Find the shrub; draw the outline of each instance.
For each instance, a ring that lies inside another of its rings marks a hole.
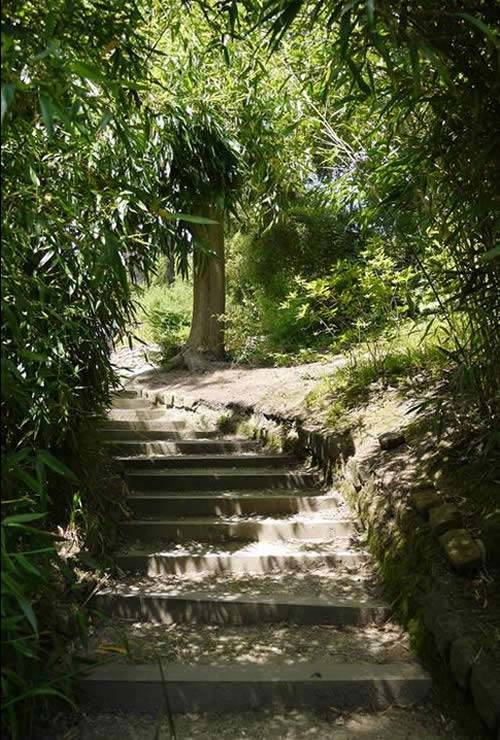
[[[141,307],[135,332],[142,340],[155,342],[159,345],[163,360],[167,360],[175,354],[183,345],[187,339],[191,322],[192,304],[192,282],[178,278],[172,285],[162,285],[159,281],[155,281],[150,285],[140,290],[138,298]]]
[[[358,259],[339,259],[326,276],[308,280],[299,275],[295,277],[295,287],[280,306],[280,311],[291,312],[295,318],[295,341],[307,331],[310,341],[317,337],[328,338],[329,343],[339,348],[351,341],[361,339],[395,320],[415,314],[419,285],[411,266],[399,267],[385,251],[383,241],[373,238]]]
[[[324,274],[337,259],[356,252],[361,244],[361,237],[351,225],[347,214],[320,206],[297,205],[289,210],[280,220],[263,233],[251,229],[237,232],[228,243],[228,285],[231,292],[238,298],[252,287],[259,286],[265,296],[278,299],[286,296],[291,280],[295,275],[311,278]]]
[[[387,325],[409,316],[417,316],[426,298],[422,282],[405,258],[400,258],[380,236],[372,235],[365,239],[353,236],[349,243],[339,237],[339,222],[345,226],[339,216],[325,210],[301,208],[279,227],[273,227],[265,237],[253,240],[236,234],[231,243],[229,285],[232,300],[226,318],[228,351],[236,361],[283,364],[283,353],[290,355],[288,362],[308,351],[337,350],[380,331]],[[321,236],[317,260],[312,238],[317,231]],[[277,236],[276,247],[271,242],[273,235]],[[286,257],[287,244],[290,248],[290,256]]]

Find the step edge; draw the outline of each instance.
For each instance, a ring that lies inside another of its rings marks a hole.
[[[344,599],[340,598],[328,600],[315,597],[294,597],[284,598],[260,596],[250,596],[243,594],[236,594],[230,597],[218,597],[208,592],[189,592],[178,594],[170,594],[162,592],[154,592],[144,591],[127,594],[117,591],[98,591],[93,598],[108,598],[129,600],[136,599],[158,599],[177,602],[194,601],[198,603],[259,605],[294,606],[318,608],[344,609],[380,611],[390,614],[390,606],[380,601],[373,599],[362,601],[355,599]]]
[[[215,664],[196,663],[188,665],[162,662],[167,683],[215,684],[220,683],[253,683],[272,684],[277,682],[296,683],[310,682],[318,684],[333,683],[339,681],[357,683],[364,681],[385,681],[392,680],[432,682],[430,675],[419,663],[408,661],[380,663],[356,662],[350,663],[319,661],[308,661],[290,665],[275,663],[260,664],[250,663],[225,664],[221,665]],[[95,682],[112,681],[118,683],[162,682],[159,665],[154,663],[140,664],[113,663],[94,667],[81,679],[85,682]],[[315,677],[315,672],[322,675]]]
[[[235,467],[234,469],[222,468],[215,468],[179,470],[161,469],[154,471],[149,469],[127,472],[126,475],[131,478],[145,478],[149,477],[174,478],[182,478],[192,476],[208,476],[212,477],[217,475],[221,477],[256,475],[260,477],[270,476],[275,477],[284,476],[293,478],[298,477],[320,478],[318,473],[306,471],[300,471],[278,470],[274,468],[266,469],[258,468],[247,470],[244,472]]]
[[[251,553],[229,552],[220,552],[199,554],[185,553],[172,553],[168,551],[160,552],[150,552],[141,550],[137,550],[122,554],[118,554],[116,559],[132,558],[161,558],[165,559],[184,558],[217,558],[224,557],[229,558],[236,557],[241,558],[284,557],[290,558],[294,557],[298,557],[307,559],[311,558],[348,556],[369,557],[368,551],[350,550],[336,550],[327,552],[309,551],[305,552],[295,551],[279,554],[272,552],[255,554]],[[323,541],[317,541],[312,544],[319,544]],[[241,545],[249,543],[242,542]]]
[[[132,527],[134,526],[179,525],[185,524],[194,525],[210,525],[215,524],[219,526],[250,524],[278,525],[283,524],[304,524],[308,525],[314,523],[326,525],[355,525],[355,519],[313,519],[301,521],[291,521],[287,519],[271,518],[264,520],[254,519],[246,517],[241,520],[224,521],[224,517],[208,516],[204,519],[199,519],[188,517],[180,519],[176,518],[170,519],[163,519],[127,520],[117,522],[118,526]]]
[[[261,493],[258,489],[254,492],[250,493],[244,489],[237,490],[229,495],[216,491],[213,492],[207,491],[205,493],[193,491],[181,491],[177,493],[170,491],[165,491],[164,493],[144,491],[136,491],[131,497],[135,499],[158,499],[175,500],[184,498],[188,500],[195,499],[205,500],[218,499],[226,500],[230,501],[240,499],[248,499],[257,498],[265,500],[270,499],[274,500],[285,499],[295,499],[330,500],[338,502],[339,500],[337,496],[323,493],[320,489],[314,489],[318,493],[312,493],[303,494],[300,488],[298,493],[292,494],[293,489],[282,489],[288,493]],[[309,489],[302,489],[306,491]]]

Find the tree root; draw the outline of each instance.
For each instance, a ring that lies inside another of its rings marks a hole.
[[[191,345],[188,344],[164,366],[164,370],[168,371],[185,368],[193,372],[205,372],[211,369],[214,359],[209,354],[202,351],[194,349]]]

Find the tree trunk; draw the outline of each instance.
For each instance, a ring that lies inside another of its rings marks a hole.
[[[174,284],[175,280],[175,262],[173,254],[168,254],[166,264],[166,281],[168,286],[170,287]]]
[[[199,210],[198,214],[218,222],[214,224],[191,224],[190,229],[194,240],[210,249],[213,255],[203,253],[195,248],[193,260],[193,308],[190,334],[186,346],[169,364],[170,368],[183,364],[192,370],[205,369],[210,361],[222,360],[224,356],[224,327],[220,317],[225,313],[225,267],[223,217],[223,211],[207,206]]]

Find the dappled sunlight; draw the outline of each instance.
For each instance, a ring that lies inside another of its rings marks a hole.
[[[233,452],[229,454],[224,451],[224,443],[221,439],[222,445],[217,454],[187,453],[182,455],[166,454],[136,455],[125,460],[129,469],[143,468],[148,469],[152,467],[166,470],[183,468],[206,469],[208,473],[214,468],[230,469],[236,471],[250,467],[257,469],[262,468],[282,468],[286,466],[290,471],[299,466],[299,462],[295,458],[282,454],[271,454],[249,450],[245,450],[241,453]],[[304,466],[300,468],[306,470]]]
[[[143,490],[183,491],[198,490],[207,490],[212,491],[228,489],[250,490],[262,487],[269,489],[275,488],[290,489],[313,487],[320,482],[317,475],[310,471],[298,472],[293,470],[269,468],[236,468],[232,469],[220,468],[193,468],[182,469],[165,469],[149,468],[145,470],[130,469],[127,473],[127,479],[131,488]]]
[[[107,419],[115,421],[142,422],[156,421],[166,417],[166,411],[164,407],[153,407],[149,409],[140,410],[138,409],[123,409],[114,407],[110,409],[107,414]]]
[[[140,572],[150,575],[169,573],[174,574],[189,574],[203,571],[222,574],[265,573],[283,569],[293,571],[299,568],[308,568],[316,564],[323,564],[333,568],[344,565],[355,567],[364,562],[367,557],[365,553],[347,549],[339,550],[337,545],[332,544],[318,552],[318,542],[301,542],[294,545],[287,543],[279,546],[275,543],[265,543],[223,551],[207,551],[207,545],[199,545],[198,550],[199,554],[177,548],[170,550],[156,552],[152,551],[131,551],[117,557],[118,565],[132,572]]]
[[[136,454],[145,455],[169,455],[179,453],[201,452],[205,454],[215,454],[219,452],[235,452],[239,454],[244,451],[253,451],[257,444],[251,440],[232,440],[222,439],[212,440],[202,437],[194,439],[187,436],[179,437],[174,442],[155,438],[149,441],[142,441],[135,438],[129,440],[120,438],[110,441],[104,440],[110,450],[119,454],[132,456]]]
[[[268,624],[238,626],[198,625],[195,631],[187,624],[174,624],[122,621],[114,619],[112,623],[101,625],[92,639],[91,650],[97,654],[109,653],[109,645],[117,647],[117,658],[126,662],[143,663],[154,663],[158,657],[174,663],[205,665],[264,664],[294,665],[314,660],[330,660],[334,663],[391,663],[409,660],[409,640],[398,626],[388,623],[382,626],[346,627],[340,630],[336,626]],[[120,652],[120,646],[126,649]]]
[[[229,625],[246,625],[263,623],[314,624],[343,626],[352,625],[383,624],[388,617],[389,611],[387,607],[365,595],[361,598],[331,597],[301,596],[274,591],[272,596],[254,591],[247,595],[228,591],[228,585],[223,585],[215,591],[208,590],[200,591],[172,589],[159,594],[151,585],[147,591],[131,588],[119,597],[119,592],[113,588],[101,590],[97,603],[99,610],[111,616],[133,621],[170,624],[178,622]]]
[[[185,429],[188,426],[186,420],[178,417],[166,416],[161,417],[163,418],[151,420],[143,420],[139,419],[133,420],[119,420],[112,418],[103,423],[104,430],[121,430],[141,433],[145,432],[152,433]]]
[[[299,541],[304,540],[321,543],[326,540],[334,540],[337,545],[346,545],[346,538],[356,533],[353,521],[327,516],[324,512],[313,517],[284,517],[275,519],[254,517],[221,517],[215,520],[209,517],[203,518],[132,520],[121,523],[121,531],[127,539],[144,538],[149,541],[161,538],[167,541],[180,543],[198,540],[209,543],[240,542],[260,542],[265,543]]]
[[[263,706],[267,703],[325,702],[331,680],[345,707],[353,703],[353,696],[347,687],[352,679],[370,706],[386,705],[399,693],[392,679],[399,680],[401,666],[411,667],[407,637],[388,621],[389,608],[377,599],[373,571],[351,515],[339,491],[322,486],[317,469],[282,455],[261,454],[254,447],[250,454],[237,456],[238,439],[213,432],[213,447],[208,451],[209,438],[193,450],[198,439],[145,443],[140,437],[160,425],[156,420],[144,422],[142,430],[135,429],[132,422],[123,419],[121,433],[134,434],[136,447],[120,460],[130,490],[129,503],[134,516],[120,524],[122,544],[116,559],[123,576],[100,589],[95,601],[98,612],[109,617],[96,625],[89,654],[134,666],[145,676],[161,657],[170,677],[174,671],[170,692],[174,708],[206,710],[205,696],[184,687],[184,681],[192,682],[189,666],[196,666],[196,680],[211,683],[227,667],[232,707]],[[263,687],[272,681],[272,698]],[[385,672],[373,674],[374,666],[382,666]],[[168,425],[176,412],[161,421]],[[232,444],[229,455],[221,445]]]
[[[282,572],[259,575],[229,575],[220,576],[201,571],[190,576],[174,575],[124,577],[111,583],[108,589],[121,594],[138,593],[183,594],[198,588],[208,595],[225,597],[239,594],[261,596],[285,596],[335,598],[350,598],[365,601],[377,594],[375,574],[368,562],[353,571],[342,567],[333,572],[323,564],[303,570],[297,570],[291,573]]]

